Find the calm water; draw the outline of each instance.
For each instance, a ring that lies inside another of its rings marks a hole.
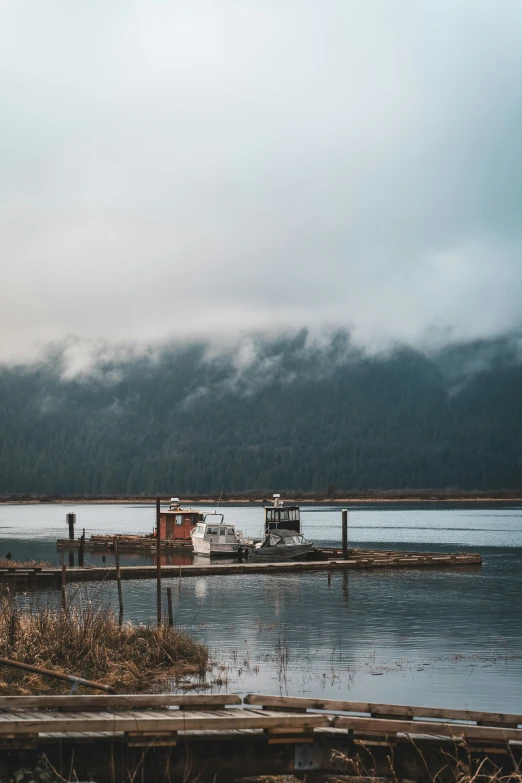
[[[223,680],[222,689],[242,693],[249,691],[341,698],[356,700],[520,712],[520,687],[522,683],[522,625],[520,621],[522,542],[522,507],[420,507],[408,506],[367,506],[349,509],[349,537],[354,546],[443,551],[474,550],[483,554],[483,568],[333,574],[329,585],[326,573],[300,576],[281,575],[221,576],[165,580],[165,585],[174,587],[176,622],[209,644],[217,664],[214,674]],[[65,513],[76,511],[78,528],[85,527],[88,534],[101,532],[151,532],[155,514],[153,506],[92,505],[70,506],[0,506],[0,556],[10,551],[14,558],[35,557],[59,563],[54,540],[66,536]],[[304,534],[317,543],[340,543],[340,509],[304,507],[302,517]],[[155,583],[138,581],[123,583],[126,619],[143,620],[155,617]],[[224,508],[225,518],[250,535],[261,535],[262,515],[260,508]],[[125,562],[148,562],[146,557],[125,557]],[[86,562],[100,563],[101,555],[86,555]],[[115,584],[108,587],[110,600],[115,601]]]

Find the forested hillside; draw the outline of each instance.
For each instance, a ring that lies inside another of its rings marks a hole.
[[[352,347],[347,335],[338,334],[327,346],[311,346],[305,332],[293,338],[248,345],[239,351],[212,355],[203,345],[167,349],[144,357],[100,362],[93,371],[73,377],[64,374],[63,358],[59,353],[44,364],[0,369],[0,493],[77,494],[113,494],[218,492],[224,484],[227,492],[257,489],[317,491],[377,488],[416,488],[509,489],[522,487],[522,369],[513,340],[459,346],[430,357],[405,349],[370,359]]]

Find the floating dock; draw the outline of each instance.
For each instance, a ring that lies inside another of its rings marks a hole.
[[[319,548],[316,552],[322,559],[291,562],[219,562],[209,558],[208,562],[176,565],[161,565],[161,576],[164,580],[202,576],[223,576],[235,574],[290,574],[322,572],[345,572],[366,569],[430,568],[471,566],[480,567],[483,561],[479,553],[457,553],[451,554],[366,550],[350,550],[348,559],[342,559],[341,550]],[[63,566],[51,568],[12,568],[0,569],[0,582],[18,588],[61,587],[64,581],[68,583],[77,582],[107,581],[116,579],[116,568],[104,566],[68,567]],[[158,571],[156,565],[143,566],[120,566],[121,580],[157,579]]]
[[[487,779],[493,772],[496,780],[518,775],[522,757],[522,715],[305,698],[250,694],[243,700],[236,694],[206,695],[145,694],[139,695],[0,696],[0,777],[11,780],[14,769],[32,767],[45,756],[62,779],[95,780],[99,783],[111,783],[115,780],[192,780],[209,781],[237,779],[247,776],[316,773],[342,779],[347,775],[360,779],[455,780],[467,770],[466,779]]]
[[[80,550],[82,546],[85,552],[94,552],[109,553],[114,552],[114,544],[117,540],[119,553],[155,553],[157,549],[157,542],[155,536],[129,536],[118,534],[115,535],[94,535],[88,538],[83,539],[58,539],[56,543],[58,551]],[[160,552],[193,552],[192,540],[175,539],[160,539]]]

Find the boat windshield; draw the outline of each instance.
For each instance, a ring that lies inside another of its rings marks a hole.
[[[263,546],[287,546],[305,544],[306,542],[303,535],[299,534],[285,533],[284,535],[276,531],[270,531],[262,545]]]
[[[288,535],[284,537],[284,543],[287,545],[292,545],[301,544],[305,543],[305,538],[301,535],[298,534],[294,535]]]
[[[222,514],[212,512],[205,514],[204,518],[204,522],[208,525],[217,525],[215,526],[223,525],[224,515]]]

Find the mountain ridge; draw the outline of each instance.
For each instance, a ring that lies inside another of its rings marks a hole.
[[[243,354],[223,353],[210,358],[204,343],[164,348],[152,357],[137,356],[101,362],[90,374],[67,377],[59,354],[33,366],[0,368],[0,494],[35,493],[41,495],[122,495],[159,494],[217,493],[224,484],[229,493],[273,487],[302,492],[354,491],[453,487],[465,490],[512,490],[522,486],[522,366],[518,360],[518,338],[451,346],[431,356],[404,346],[382,356],[368,356],[352,345],[348,334],[337,334],[327,345],[310,347],[303,331],[293,337],[255,343]]]

